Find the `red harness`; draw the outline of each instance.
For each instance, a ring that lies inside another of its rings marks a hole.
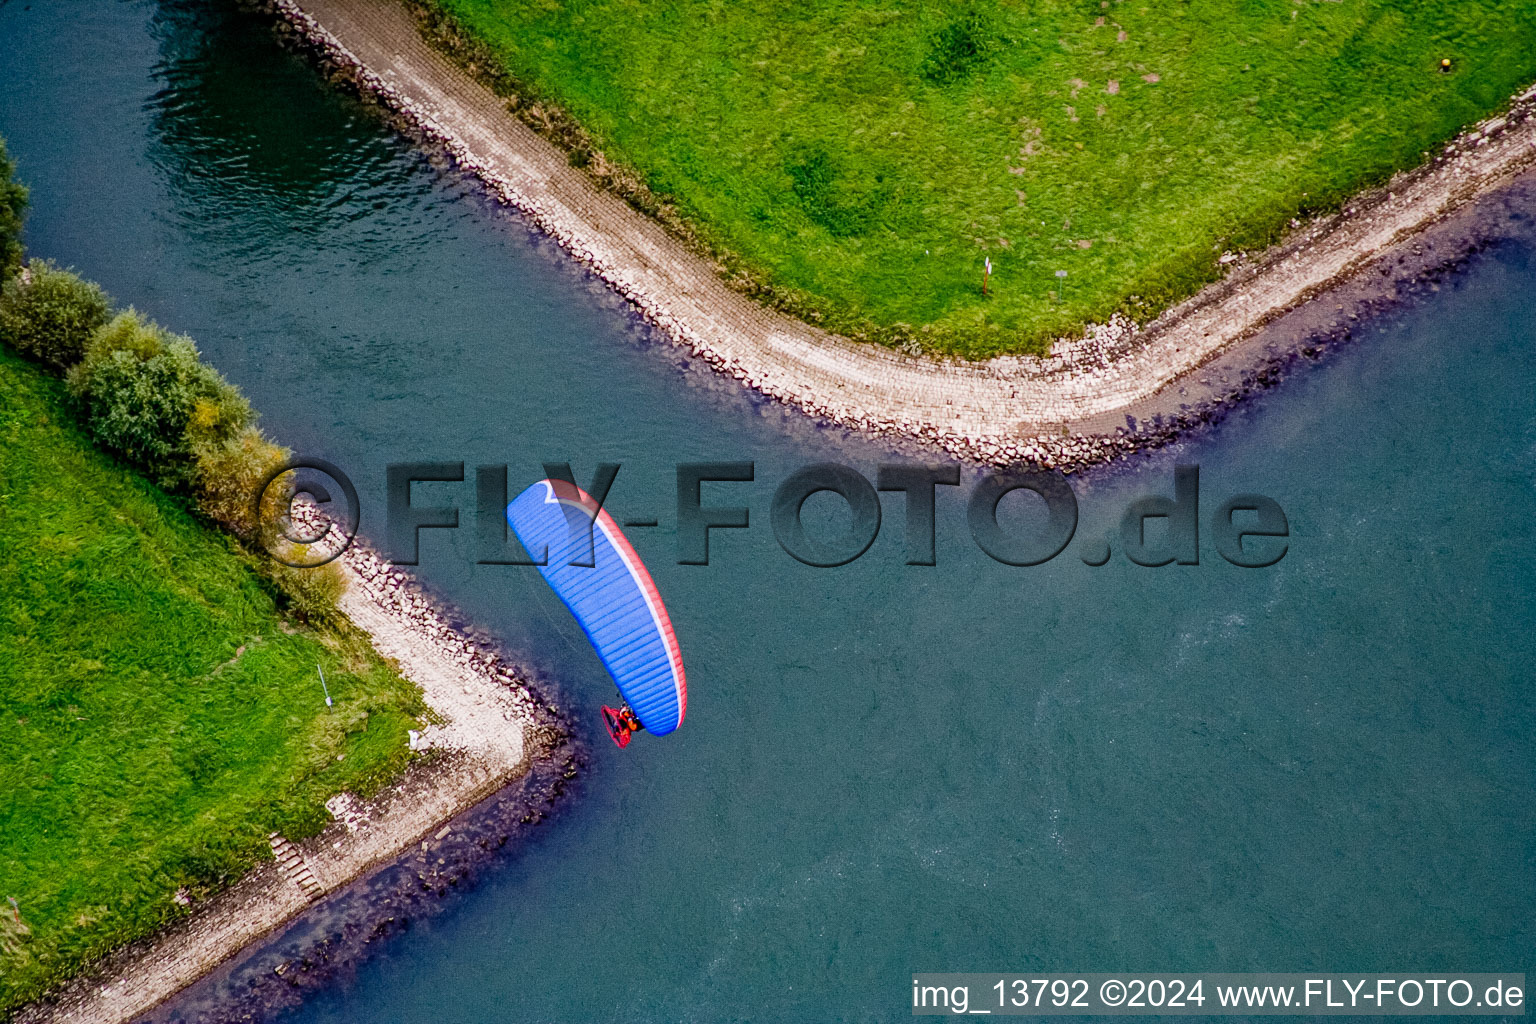
[[[627,747],[634,733],[643,728],[631,709],[626,706],[621,709],[617,709],[604,705],[601,710],[605,726],[613,742],[620,748]]]

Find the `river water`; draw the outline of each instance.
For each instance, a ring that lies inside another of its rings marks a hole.
[[[417,485],[417,503],[457,503],[465,529],[423,533],[420,577],[542,676],[587,730],[592,762],[578,793],[531,846],[290,1018],[299,1021],[886,1020],[906,1016],[912,970],[1518,971],[1536,968],[1536,711],[1531,672],[1536,611],[1536,247],[1515,236],[1428,299],[1369,328],[1352,344],[1250,403],[1208,435],[1075,485],[1083,513],[1077,541],[1049,565],[1017,569],[988,560],[968,537],[962,489],[940,488],[936,567],[903,565],[901,496],[885,496],[885,523],[872,549],[847,567],[811,569],[780,551],[767,522],[773,488],[800,465],[832,459],[873,475],[890,448],[817,425],[718,381],[640,323],[619,300],[449,168],[437,166],[275,41],[264,20],[222,4],[0,2],[0,128],[32,189],[29,247],[102,282],[117,298],[196,338],[208,358],[244,389],[282,442],[343,466],[362,491],[364,532],[382,538],[384,465],[413,459],[508,464],[514,485],[537,478],[541,459],[569,460],[584,482],[601,460],[623,463],[609,503],[618,519],[656,517],[660,526],[629,531],[671,609],[692,683],[686,727],[619,752],[596,734],[595,706],[613,692],[579,631],[530,568],[474,565],[473,483]],[[1238,569],[1219,559],[1207,535],[1199,565],[1083,564],[1134,497],[1171,492],[1175,462],[1200,464],[1203,509],[1240,490],[1272,496],[1290,517],[1289,553],[1271,569]],[[689,460],[753,460],[756,483],[707,485],[707,503],[750,505],[752,528],[713,534],[710,566],[677,565],[674,465]],[[808,510],[823,529],[840,515],[824,494]]]

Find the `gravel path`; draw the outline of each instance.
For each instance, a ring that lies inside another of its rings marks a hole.
[[[1510,112],[1461,137],[1433,162],[1356,201],[1343,213],[1300,228],[1288,242],[1252,261],[1236,253],[1227,278],[1143,328],[1124,320],[1096,326],[1084,338],[1057,343],[1049,358],[1003,357],[984,362],[928,360],[842,339],[771,310],[730,289],[705,262],[616,196],[600,190],[558,150],[510,114],[504,103],[423,40],[410,13],[396,0],[274,0],[278,12],[312,44],[491,187],[504,201],[522,210],[675,339],[743,383],[821,417],[859,429],[918,437],[962,457],[988,462],[1065,460],[1085,439],[1061,437],[1075,426],[1129,408],[1329,286],[1347,278],[1451,210],[1536,164],[1536,120],[1528,120],[1534,88]]]

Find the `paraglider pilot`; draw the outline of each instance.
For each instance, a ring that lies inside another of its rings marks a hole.
[[[634,734],[644,728],[626,701],[617,709],[604,705],[602,711],[605,724],[612,739],[621,748],[626,747]]]

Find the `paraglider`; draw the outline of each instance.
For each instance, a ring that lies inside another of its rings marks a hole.
[[[536,561],[545,580],[576,618],[625,700],[622,708],[603,707],[604,723],[617,746],[627,746],[634,732],[641,729],[661,737],[680,727],[687,708],[686,682],[680,651],[667,611],[645,566],[605,509],[570,481],[544,479],[528,487],[506,507],[507,522],[528,554]]]

